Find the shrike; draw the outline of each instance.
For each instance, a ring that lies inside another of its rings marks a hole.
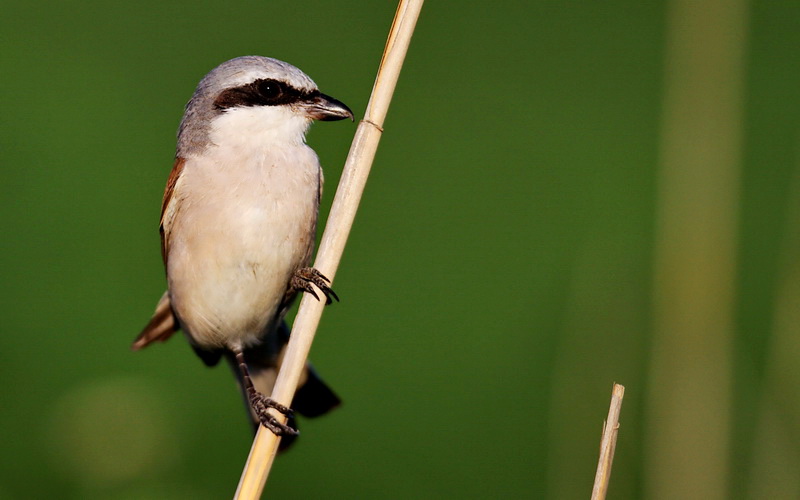
[[[283,319],[297,292],[308,292],[318,298],[314,285],[324,294],[327,303],[336,297],[324,275],[309,266],[314,244],[323,177],[317,155],[305,142],[305,134],[313,120],[354,119],[351,110],[343,103],[320,92],[314,82],[298,68],[279,60],[257,56],[244,56],[227,61],[211,71],[200,82],[186,108],[179,128],[176,157],[163,197],[160,230],[168,287],[158,304],[154,316],[131,346],[136,351],[155,341],[164,341],[181,328],[198,355],[211,367],[224,356],[234,369],[254,420],[279,435],[297,434],[293,426],[282,424],[266,410],[270,407],[290,416],[292,411],[269,398],[289,333]],[[292,405],[299,413],[310,416],[321,415],[340,403],[339,399],[308,366]]]

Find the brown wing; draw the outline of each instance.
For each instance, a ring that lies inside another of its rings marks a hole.
[[[166,267],[169,245],[169,227],[177,209],[173,199],[179,179],[183,171],[186,159],[178,157],[175,161],[173,168],[168,178],[162,202],[160,225],[162,257]]]
[[[178,330],[179,326],[171,306],[168,292],[165,292],[158,303],[153,317],[137,337],[132,345],[132,350],[138,350],[155,341],[165,341]],[[176,158],[173,168],[168,178],[162,202],[160,226],[162,257],[166,266],[168,252],[169,234],[169,228],[176,209],[172,199],[185,163],[184,158]]]
[[[165,341],[174,333],[178,330],[179,326],[172,309],[168,293],[167,291],[162,296],[157,305],[154,315],[144,329],[137,337],[131,347],[134,350],[138,350],[146,346],[155,341]]]

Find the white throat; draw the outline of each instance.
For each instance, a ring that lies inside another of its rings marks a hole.
[[[305,134],[311,123],[311,119],[284,106],[253,106],[228,109],[212,120],[209,137],[212,145],[230,149],[250,151],[256,149],[305,145]]]

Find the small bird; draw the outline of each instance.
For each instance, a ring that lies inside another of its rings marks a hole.
[[[292,436],[297,433],[291,409],[269,399],[289,333],[283,318],[298,292],[307,292],[319,299],[315,286],[324,294],[327,305],[336,297],[327,278],[309,265],[314,246],[323,175],[317,155],[304,141],[311,121],[353,120],[353,112],[343,103],[322,93],[307,75],[288,63],[261,56],[242,56],[220,64],[201,80],[186,107],[179,129],[175,162],[167,183],[162,203],[160,231],[168,288],[158,303],[153,317],[131,346],[136,351],[154,342],[166,340],[180,328],[204,363],[213,367],[224,356],[234,370],[256,426],[260,423],[278,435]],[[309,365],[291,406],[305,416],[319,416],[341,403],[338,397],[322,382]],[[289,417],[288,426],[272,416],[267,410],[272,407]]]

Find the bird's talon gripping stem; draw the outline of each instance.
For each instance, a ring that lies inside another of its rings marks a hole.
[[[269,412],[269,408],[273,408],[287,417],[292,415],[293,411],[289,408],[271,399],[256,391],[250,392],[250,402],[253,409],[259,419],[261,424],[278,436],[289,435],[297,435],[298,431],[287,425],[281,422]]]
[[[293,410],[287,407],[257,391],[249,374],[243,351],[240,348],[234,351],[237,362],[242,375],[244,385],[247,393],[250,406],[262,425],[278,436],[289,435],[297,435],[298,431],[283,423],[268,411],[271,407],[287,417],[293,416]]]
[[[325,296],[327,305],[331,304],[334,298],[338,303],[339,299],[330,286],[330,280],[319,272],[316,268],[306,267],[297,270],[293,275],[291,279],[290,286],[293,290],[309,293],[318,300],[320,299],[312,284],[319,288]]]

